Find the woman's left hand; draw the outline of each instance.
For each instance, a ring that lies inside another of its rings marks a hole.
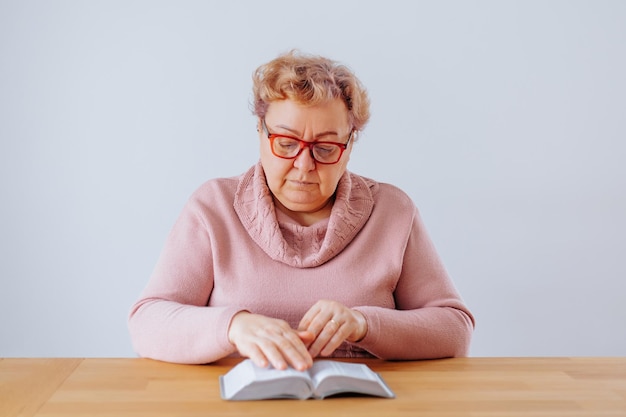
[[[330,355],[346,340],[351,342],[355,342],[364,338],[367,332],[367,323],[365,317],[358,311],[351,309],[336,301],[324,300],[320,300],[311,307],[303,317],[299,325],[298,329],[302,331],[307,331],[315,336],[312,342],[307,346],[311,357],[315,357],[319,355],[326,356]]]

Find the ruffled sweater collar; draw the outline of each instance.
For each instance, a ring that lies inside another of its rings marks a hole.
[[[374,203],[373,196],[377,183],[346,171],[339,181],[335,195],[335,201],[329,218],[307,227],[299,225],[277,211],[261,165],[258,163],[240,177],[234,200],[234,209],[251,238],[274,260],[294,267],[305,268],[318,266],[328,261],[341,252],[353,239],[366,223],[372,211]]]

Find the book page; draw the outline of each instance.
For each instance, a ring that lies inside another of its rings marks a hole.
[[[251,360],[246,359],[231,369],[227,374],[220,377],[220,394],[223,399],[232,400],[255,400],[275,398],[291,398],[306,399],[311,397],[322,398],[341,393],[352,393],[392,398],[394,395],[377,373],[373,372],[367,365],[329,360],[317,360],[309,371],[298,371],[292,368],[284,370],[277,370],[271,367],[265,368],[257,367]]]
[[[277,370],[271,367],[265,368],[257,367],[251,360],[247,359],[237,365],[220,378],[221,397],[225,399],[246,400],[273,398],[308,398],[312,393],[312,384],[308,373],[289,368],[285,370]]]
[[[315,386],[317,386],[321,380],[329,376],[348,376],[353,378],[377,380],[375,374],[366,366],[362,364],[341,362],[329,360],[320,360],[315,361],[310,371]]]
[[[371,370],[367,365],[354,363],[350,363],[328,360],[321,360],[315,362],[310,371],[315,389],[315,396],[321,398],[341,393],[354,393],[392,398],[396,395],[390,390],[386,385],[380,376]]]

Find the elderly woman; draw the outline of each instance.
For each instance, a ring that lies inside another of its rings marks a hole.
[[[326,58],[289,52],[260,67],[254,74],[254,105],[260,150],[260,162],[238,177],[206,181],[191,197],[171,231],[149,283],[130,313],[129,326],[134,347],[140,356],[180,363],[208,363],[227,356],[244,356],[263,367],[308,369],[316,357],[373,357],[404,360],[467,356],[475,320],[458,294],[438,256],[412,200],[398,188],[348,172],[347,166],[353,147],[369,118],[369,101],[366,91],[350,69]]]

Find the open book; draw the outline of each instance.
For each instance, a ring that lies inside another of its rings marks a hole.
[[[292,368],[281,370],[257,367],[250,359],[246,359],[237,365],[226,374],[220,377],[221,398],[228,400],[255,400],[277,398],[292,398],[299,399],[316,398],[320,399],[337,394],[358,394],[391,398],[395,396],[379,375],[371,370],[368,365],[327,360],[314,361],[313,367],[306,371],[298,371]]]

